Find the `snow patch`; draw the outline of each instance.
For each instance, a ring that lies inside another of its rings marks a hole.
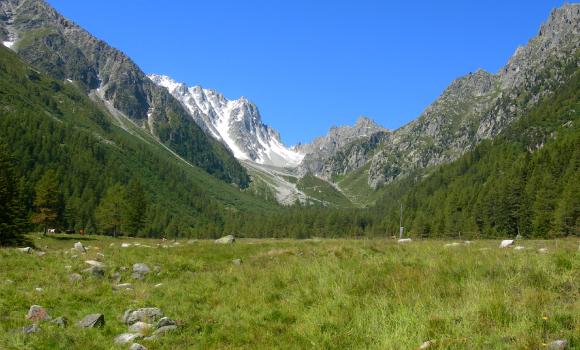
[[[3,41],[2,44],[6,47],[12,49],[12,48],[15,43],[15,41]]]

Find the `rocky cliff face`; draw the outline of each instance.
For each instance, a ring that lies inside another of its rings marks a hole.
[[[332,157],[344,147],[358,140],[369,137],[378,132],[386,132],[387,130],[377,124],[369,118],[360,116],[354,126],[348,126],[332,127],[326,136],[319,137],[309,144],[296,145],[296,150],[306,155],[298,169],[301,174],[312,173],[318,176],[329,178],[329,172],[325,167],[326,161]]]
[[[570,72],[579,67],[579,41],[580,4],[568,4],[553,11],[548,20],[541,28],[537,37],[531,39],[526,46],[518,48],[507,64],[496,75],[480,70],[457,79],[417,119],[387,135],[378,142],[373,142],[368,138],[343,149],[324,161],[318,171],[328,177],[337,174],[343,174],[369,164],[368,183],[371,187],[376,188],[414,170],[451,161],[457,158],[484,139],[495,137],[506,126],[535,104],[544,96],[551,94],[557,86],[565,82]]]
[[[14,50],[27,62],[58,79],[74,81],[88,93],[92,92],[120,112],[123,117],[154,135],[157,139],[184,158],[223,179],[241,185],[247,184],[248,178],[242,167],[224,147],[206,136],[193,121],[184,107],[164,89],[158,86],[148,79],[135,63],[120,51],[97,39],[69,20],[63,17],[42,0],[2,0],[0,4],[0,35],[3,42]]]
[[[236,158],[243,160],[249,160],[259,164],[281,167],[295,167],[303,159],[303,154],[287,147],[281,142],[279,133],[263,123],[257,106],[243,97],[236,100],[227,100],[223,95],[214,90],[204,89],[200,86],[188,87],[184,83],[179,83],[166,76],[152,74],[148,77],[157,84],[164,87],[185,106],[194,120],[207,134],[223,143],[232,151]]]

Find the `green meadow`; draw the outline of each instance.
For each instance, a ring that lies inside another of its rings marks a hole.
[[[128,349],[130,344],[116,345],[114,338],[128,329],[121,319],[125,310],[156,306],[179,324],[177,329],[153,340],[136,340],[149,349],[417,349],[425,341],[433,341],[429,349],[541,349],[554,339],[567,339],[571,349],[580,347],[580,240],[576,238],[546,241],[522,240],[523,250],[499,249],[499,241],[493,240],[448,246],[449,241],[424,240],[402,245],[391,239],[355,240],[265,240],[244,239],[223,246],[210,241],[170,241],[92,236],[58,235],[43,236],[32,234],[27,236],[36,252],[25,253],[13,248],[0,248],[0,349]],[[25,317],[31,305],[43,306],[52,318],[64,316],[70,321],[66,329],[46,321],[39,323],[40,332],[25,335],[21,329],[31,324]],[[104,327],[85,329],[76,325],[86,314],[101,313],[106,317]],[[104,278],[93,277],[82,271],[90,266],[84,260],[100,260],[106,265]],[[144,263],[152,268],[142,281],[131,278],[134,263]],[[87,253],[70,251],[77,240],[87,247]],[[112,290],[117,283],[131,283],[134,289]],[[83,280],[72,282],[69,276],[74,273],[82,274]],[[122,276],[120,282],[111,280],[116,271]],[[131,243],[130,247],[122,248],[121,243]]]

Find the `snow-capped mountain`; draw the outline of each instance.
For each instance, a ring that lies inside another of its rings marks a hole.
[[[149,78],[158,85],[164,87],[185,106],[196,123],[209,135],[217,139],[230,148],[236,158],[243,160],[249,160],[259,164],[281,167],[296,167],[302,160],[305,155],[286,146],[281,142],[279,133],[263,123],[258,108],[244,97],[236,100],[228,100],[222,94],[210,89],[204,89],[200,86],[189,87],[182,83],[177,82],[167,76],[151,74]]]

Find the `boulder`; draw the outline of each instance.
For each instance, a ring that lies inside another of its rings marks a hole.
[[[148,350],[147,348],[142,345],[138,343],[134,343],[130,346],[129,350]]]
[[[139,321],[138,321],[128,327],[129,332],[141,334],[143,335],[148,333],[153,327],[153,325],[145,322]]]
[[[568,341],[564,339],[557,339],[559,340],[555,340],[549,343],[548,348],[550,350],[563,350],[568,349]]]
[[[78,322],[78,326],[84,328],[92,328],[103,327],[105,323],[105,319],[103,314],[96,313],[94,314],[90,314],[86,316],[80,321]]]
[[[219,244],[231,244],[235,242],[235,237],[232,235],[228,235],[226,236],[225,236],[215,240],[214,243]]]
[[[122,284],[115,285],[111,288],[113,288],[113,290],[132,290],[133,288],[132,284],[128,283],[124,283]]]
[[[401,243],[411,243],[412,241],[412,239],[410,238],[401,238],[403,239],[398,239],[398,241],[396,242]]]
[[[73,273],[69,275],[69,280],[72,282],[77,282],[82,280],[82,275],[81,275],[77,273]]]
[[[77,242],[74,244],[74,248],[78,251],[84,253],[86,253],[86,249],[82,244],[81,242]]]
[[[33,252],[33,248],[29,247],[25,247],[23,248],[17,248],[18,251],[29,254]]]
[[[29,309],[28,314],[27,312],[26,318],[27,320],[36,321],[43,321],[50,320],[51,318],[43,307],[38,305],[32,305]]]
[[[173,331],[177,329],[177,326],[175,325],[169,325],[157,329],[153,334],[153,337],[157,337]]]
[[[66,317],[63,316],[56,318],[50,322],[55,324],[59,327],[62,328],[66,328],[68,325],[68,320]]]
[[[29,326],[24,327],[21,329],[22,333],[26,334],[30,334],[40,332],[41,330],[41,329],[38,324],[37,325],[36,323]]]
[[[152,271],[151,270],[147,264],[143,263],[137,263],[133,265],[133,270],[132,277],[135,279],[142,279],[148,274]]]
[[[123,318],[123,322],[129,325],[131,325],[139,321],[146,322],[156,321],[164,316],[162,312],[159,308],[151,307],[149,308],[142,308],[135,310],[130,309],[125,312]]]
[[[500,244],[499,248],[506,248],[511,246],[515,244],[515,240],[502,240]]]
[[[133,341],[134,340],[139,339],[143,337],[141,334],[129,333],[123,333],[116,337],[115,338],[114,340],[115,344],[125,344]]]
[[[93,260],[86,260],[85,263],[90,265],[93,266],[98,267],[103,269],[107,266],[105,264],[99,261]]]
[[[104,269],[100,267],[96,266],[92,266],[89,268],[82,271],[85,273],[87,273],[93,276],[94,277],[100,278],[104,277],[105,273]]]
[[[129,248],[131,245],[132,244],[126,243],[122,243],[121,246],[123,248]]]
[[[167,317],[163,317],[157,322],[156,327],[158,329],[167,326],[172,326],[177,325],[176,321],[173,320]]]

